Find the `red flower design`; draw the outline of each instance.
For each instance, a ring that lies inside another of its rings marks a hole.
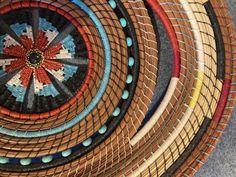
[[[26,87],[28,86],[32,75],[40,82],[44,84],[48,84],[52,83],[48,75],[47,70],[53,70],[57,71],[63,68],[63,64],[60,63],[54,60],[62,48],[62,44],[57,44],[50,47],[47,47],[49,43],[48,39],[43,31],[39,31],[37,37],[34,42],[32,39],[25,35],[19,36],[23,44],[24,42],[24,47],[19,44],[13,45],[7,48],[5,48],[3,52],[8,55],[15,57],[16,59],[10,62],[10,65],[6,67],[6,72],[10,72],[14,71],[18,69],[22,69],[20,79],[22,81],[22,85]]]

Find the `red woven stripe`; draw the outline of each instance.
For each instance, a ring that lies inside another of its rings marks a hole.
[[[46,69],[58,71],[58,70],[62,69],[63,65],[62,63],[56,62],[52,60],[45,60],[43,64],[43,65]]]
[[[35,70],[35,76],[37,80],[41,83],[47,84],[51,84],[51,81],[49,77],[48,76],[48,75],[45,70],[41,67],[36,69]]]
[[[221,94],[220,99],[217,106],[216,112],[214,113],[213,120],[214,121],[218,123],[220,121],[224,111],[227,101],[230,89],[231,81],[232,80],[227,79],[224,81],[223,88]]]
[[[51,47],[45,50],[44,55],[45,59],[50,59],[48,60],[52,59],[55,59],[57,54],[59,54],[61,49],[62,49],[62,45],[61,44],[58,44],[54,45]]]
[[[22,58],[18,59],[13,61],[11,61],[11,65],[7,66],[6,68],[6,72],[11,72],[17,69],[18,69],[22,68],[25,64],[25,60]]]
[[[28,67],[24,67],[23,71],[22,69],[20,80],[22,81],[22,85],[25,87],[27,87],[30,81],[31,75],[32,77],[33,69]]]
[[[157,0],[147,0],[147,1],[154,11],[159,17],[167,31],[168,35],[172,45],[174,56],[174,65],[172,73],[173,78],[174,77],[180,77],[180,62],[181,64],[180,57],[180,52],[179,45],[177,39],[176,34],[171,22],[161,6],[160,5]]]
[[[21,46],[17,45],[13,45],[11,46],[3,49],[3,53],[8,55],[13,56],[17,58],[24,58],[26,56],[26,52],[27,52],[25,48]]]

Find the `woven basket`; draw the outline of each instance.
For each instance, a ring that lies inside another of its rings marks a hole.
[[[97,176],[106,177],[125,176],[129,177],[144,176],[193,176],[208,158],[222,134],[228,122],[236,100],[235,39],[235,27],[224,0],[95,0],[34,0],[30,1],[14,0],[0,0],[0,176],[44,177],[57,176]]]

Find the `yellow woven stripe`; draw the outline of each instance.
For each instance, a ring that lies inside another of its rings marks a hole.
[[[199,97],[202,85],[203,85],[204,76],[204,72],[200,71],[198,71],[196,84],[195,85],[195,89],[193,93],[193,96],[190,102],[189,106],[191,109],[195,109],[193,108],[195,107]]]

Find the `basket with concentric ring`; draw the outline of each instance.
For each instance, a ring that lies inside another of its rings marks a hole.
[[[23,0],[0,0],[0,176],[44,177],[57,176],[99,176],[103,177],[128,176],[193,176],[210,155],[228,123],[236,99],[235,54],[235,28],[226,3],[222,0],[99,0],[35,0],[29,1]]]

